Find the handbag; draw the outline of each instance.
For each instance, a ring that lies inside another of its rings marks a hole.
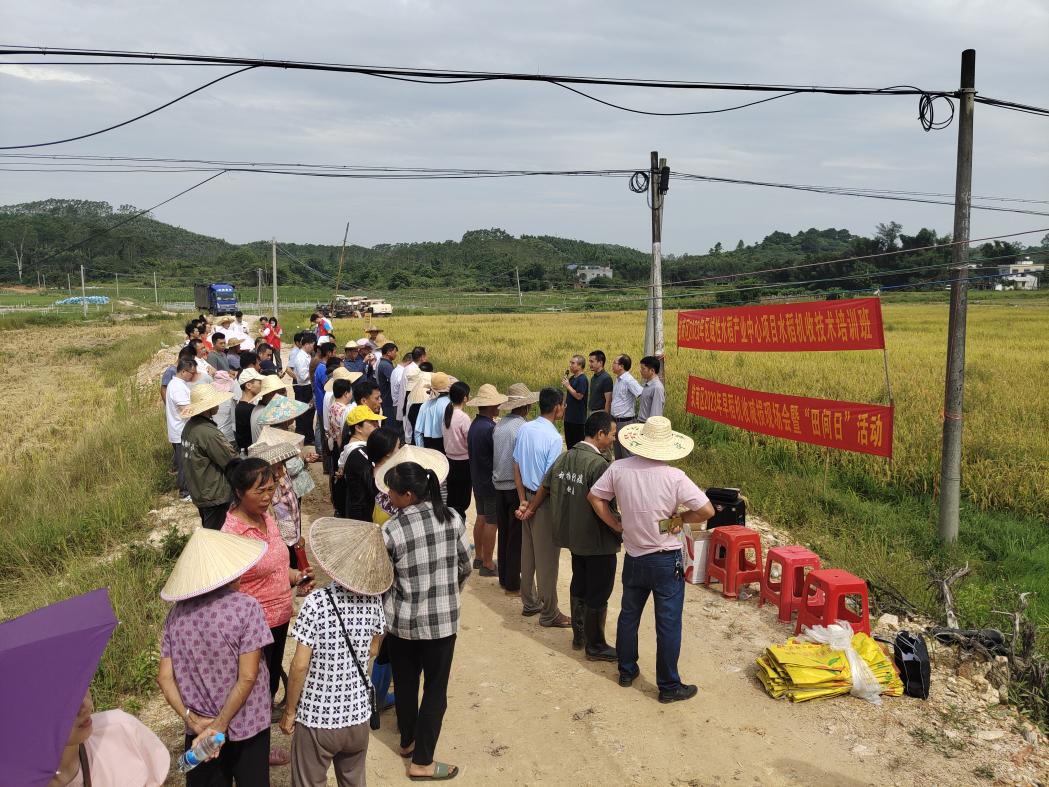
[[[369,725],[372,730],[380,730],[380,718],[375,689],[367,678],[355,651],[334,598],[330,585],[325,591],[337,617],[344,637],[363,685],[367,686],[370,714]]]

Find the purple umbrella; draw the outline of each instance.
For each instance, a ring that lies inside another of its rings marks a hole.
[[[106,588],[53,604],[0,624],[0,673],[3,683],[3,710],[0,715],[0,785],[45,786],[54,776],[80,706],[110,637],[117,623]]]

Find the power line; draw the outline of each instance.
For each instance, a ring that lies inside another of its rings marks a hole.
[[[0,150],[9,150],[35,148],[57,145],[92,137],[123,127],[156,113],[217,83],[246,71],[253,69],[257,66],[248,66],[210,81],[153,109],[124,121],[99,130],[68,138],[47,142],[18,145],[0,146]]]

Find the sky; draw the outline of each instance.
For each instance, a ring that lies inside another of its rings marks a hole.
[[[315,0],[310,2],[13,0],[0,11],[5,44],[171,52],[399,66],[681,80],[957,89],[962,49],[977,49],[976,87],[983,95],[1049,107],[1049,4],[1039,0],[914,0],[714,3],[668,0],[658,4],[537,0],[527,3]],[[672,170],[723,177],[794,183],[954,193],[957,123],[942,131],[923,132],[917,117],[917,97],[801,95],[722,115],[650,118],[601,106],[550,84],[498,83],[428,86],[350,75],[259,69],[229,79],[146,119],[100,136],[31,152],[368,165],[526,169],[647,169],[651,149],[668,158]],[[351,241],[362,245],[456,239],[470,229],[500,227],[515,235],[547,234],[647,248],[651,224],[644,196],[630,192],[625,179],[539,179],[385,182],[227,174],[155,211],[160,220],[239,243],[272,237],[294,243],[339,243],[348,220]],[[732,185],[674,182],[666,198],[663,253],[704,252],[715,244],[757,243],[771,232],[835,227],[870,236],[879,222],[898,221],[909,235],[924,226],[949,234],[954,210],[948,205],[921,205]],[[139,114],[224,73],[224,68],[0,65],[0,146],[49,141],[102,128]],[[1049,119],[976,105],[973,194],[1049,200]],[[203,179],[201,173],[2,173],[0,205],[61,196],[148,207]],[[658,112],[714,109],[754,100],[755,93],[654,91],[600,87],[591,92],[613,102]],[[972,238],[1049,227],[1049,218],[973,211]]]

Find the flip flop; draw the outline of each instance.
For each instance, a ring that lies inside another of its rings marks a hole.
[[[433,775],[409,775],[409,779],[413,781],[435,780],[447,780],[455,778],[458,774],[459,770],[458,766],[450,765],[439,762],[434,762],[435,768]]]

